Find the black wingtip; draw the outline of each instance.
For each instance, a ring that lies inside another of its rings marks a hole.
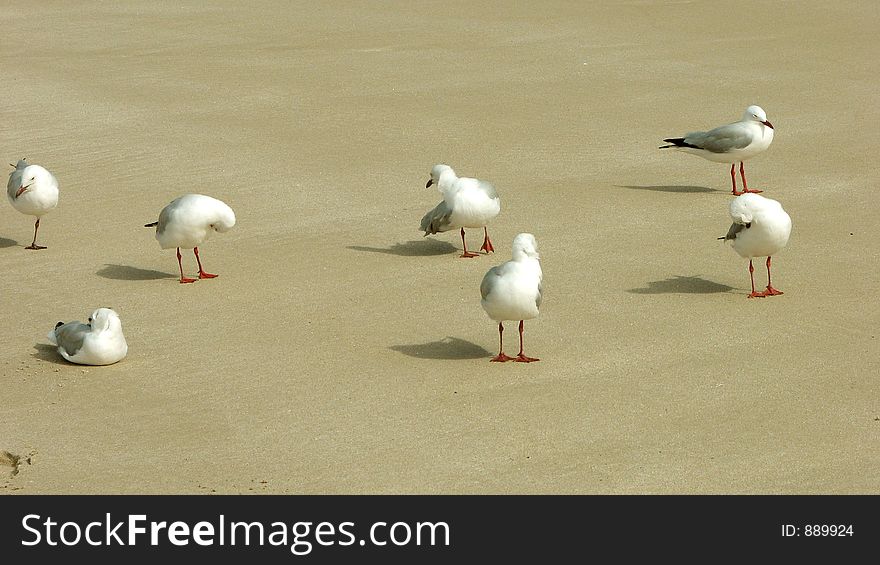
[[[148,228],[152,227],[156,227],[158,225],[158,221],[150,223],[144,225],[144,227]]]
[[[700,149],[697,146],[687,143],[684,138],[668,138],[662,140],[672,145],[661,146],[660,148],[681,147],[686,147]]]
[[[55,327],[56,329],[61,326],[64,325],[64,322],[59,321],[59,323],[58,321]]]

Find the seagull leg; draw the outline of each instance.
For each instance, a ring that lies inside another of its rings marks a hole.
[[[46,249],[46,246],[40,246],[36,244],[37,233],[40,223],[40,218],[38,217],[35,223],[34,233],[34,237],[33,241],[31,245],[26,247],[25,249],[36,250]]]
[[[541,359],[528,357],[524,355],[523,350],[523,328],[524,324],[523,320],[520,320],[519,327],[520,350],[518,355],[514,360],[518,362],[530,363],[531,362],[539,361]]]
[[[503,322],[499,322],[499,340],[500,344],[499,349],[499,354],[495,357],[490,360],[492,362],[504,362],[514,359],[510,357],[503,353]]]
[[[751,286],[752,292],[748,296],[748,298],[763,297],[767,296],[763,292],[759,293],[755,291],[754,278],[753,276],[754,270],[752,259],[750,259],[749,265],[749,269],[751,282]]]
[[[494,249],[488,235],[487,227],[484,226],[484,233],[485,235],[483,244],[480,251],[485,251],[486,253],[493,252],[494,254]]]
[[[735,162],[731,167],[730,173],[732,181],[732,194],[736,196],[743,194],[742,192],[737,191],[736,185]]]
[[[194,246],[194,253],[196,257],[199,268],[199,279],[206,279],[215,278],[219,275],[215,274],[211,274],[204,271],[201,264],[199,256],[198,248]]]
[[[746,178],[744,172],[744,166],[743,162],[740,162],[740,174],[742,178],[743,184],[744,190],[743,188],[743,193],[760,193],[764,191],[751,189],[747,188]]]
[[[771,261],[771,257],[769,255],[766,262],[766,264],[768,275],[768,284],[766,289],[763,294],[765,296],[771,296],[780,295],[784,293],[776,289],[772,286],[770,276]]]
[[[463,253],[459,258],[469,258],[478,257],[479,255],[475,253],[469,252],[467,250],[465,238],[465,231],[463,227],[462,227],[460,232],[463,246]]]
[[[182,264],[181,259],[182,261],[182,256],[180,252],[180,248],[178,246],[177,251],[177,257],[179,265],[180,271],[180,283],[183,284],[188,283],[192,283],[196,282],[196,279],[186,278],[183,273]]]

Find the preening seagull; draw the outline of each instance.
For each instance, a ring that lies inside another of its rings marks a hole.
[[[212,231],[225,232],[232,228],[236,221],[234,212],[227,204],[215,198],[198,194],[186,194],[172,201],[161,212],[157,222],[146,224],[145,227],[156,227],[156,238],[163,249],[177,247],[177,255],[180,271],[180,283],[194,283],[197,279],[185,277],[182,268],[180,248],[193,249],[199,268],[199,279],[214,278],[218,275],[205,272],[200,261],[198,246],[203,243]]]
[[[748,298],[773,296],[783,294],[772,286],[770,276],[771,258],[785,247],[789,239],[792,226],[791,218],[783,209],[779,202],[756,194],[743,194],[731,201],[729,207],[729,212],[733,222],[725,236],[717,239],[732,241],[734,250],[743,257],[749,259],[749,268],[751,284],[751,292]],[[768,276],[768,283],[766,289],[760,293],[755,291],[753,257],[767,257],[766,264]]]
[[[457,177],[453,169],[447,165],[439,164],[433,167],[426,188],[436,184],[444,199],[421,219],[420,229],[426,235],[459,229],[463,246],[462,258],[478,257],[478,255],[467,250],[464,228],[484,228],[484,241],[480,251],[495,252],[488,235],[487,224],[500,213],[500,199],[493,185],[488,182],[473,178]]]
[[[7,193],[8,199],[14,208],[24,214],[36,217],[34,228],[34,238],[32,242],[26,249],[37,250],[47,248],[36,244],[37,234],[40,223],[40,218],[56,207],[59,199],[59,186],[56,177],[44,167],[35,164],[29,165],[24,158],[19,160],[10,174],[7,186]]]

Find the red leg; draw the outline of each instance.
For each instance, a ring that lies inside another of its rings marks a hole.
[[[196,282],[196,279],[188,278],[184,276],[182,266],[182,256],[180,252],[180,248],[177,248],[177,257],[179,265],[180,271],[180,284],[191,283]]]
[[[776,289],[772,286],[771,281],[770,274],[771,262],[771,258],[769,255],[766,262],[766,264],[768,275],[768,284],[763,296],[771,296],[780,295],[784,293]]]
[[[493,247],[488,235],[487,227],[484,226],[484,241],[481,250],[487,253],[494,252],[494,247]]]
[[[742,192],[737,191],[736,184],[735,163],[731,165],[730,175],[731,175],[733,189],[732,187],[732,194],[736,196],[743,194]]]
[[[528,357],[524,355],[523,350],[523,329],[524,323],[522,319],[519,324],[519,330],[520,350],[518,355],[515,359],[515,361],[528,363],[538,361],[541,359]]]
[[[495,357],[490,360],[492,362],[505,362],[514,359],[503,353],[503,322],[499,322],[499,343],[500,341],[499,350],[499,354]]]
[[[37,234],[40,223],[40,219],[38,217],[35,222],[34,237],[33,241],[31,245],[26,247],[25,249],[36,250],[46,249],[46,246],[40,246],[36,245]]]
[[[742,178],[743,186],[743,193],[760,193],[763,191],[759,190],[750,189],[747,187],[746,178],[744,172],[744,166],[743,162],[740,162],[740,174]]]
[[[459,258],[469,258],[478,257],[478,254],[469,252],[467,250],[465,238],[465,232],[463,226],[460,231],[463,247],[463,253]]]
[[[766,295],[763,292],[761,293],[756,292],[754,283],[754,279],[753,275],[754,271],[752,260],[750,259],[749,265],[749,269],[751,282],[751,288],[752,292],[748,296],[748,298],[763,297]]]
[[[206,279],[215,278],[219,275],[215,274],[211,274],[204,271],[201,264],[199,256],[198,248],[196,246],[194,249],[194,253],[196,257],[199,269],[199,279]]]

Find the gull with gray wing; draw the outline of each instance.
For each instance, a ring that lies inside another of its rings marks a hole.
[[[24,214],[36,217],[34,228],[34,237],[32,243],[24,249],[39,250],[47,248],[36,244],[37,235],[41,217],[49,212],[57,206],[59,198],[59,186],[56,177],[44,167],[35,164],[31,165],[24,158],[19,160],[10,174],[7,186],[7,192],[8,200],[15,209]]]
[[[499,354],[490,361],[496,362],[514,361],[527,363],[540,360],[526,356],[523,351],[523,342],[524,320],[537,318],[543,297],[542,281],[543,277],[535,236],[528,233],[521,233],[514,238],[512,249],[512,259],[489,270],[483,278],[480,288],[482,300],[481,305],[491,319],[498,322],[499,340]],[[505,320],[519,320],[519,337],[520,349],[517,357],[509,357],[503,351],[503,324]]]
[[[484,241],[480,250],[487,253],[495,251],[488,235],[487,224],[500,213],[500,199],[493,185],[488,182],[473,178],[463,177],[459,178],[450,166],[442,164],[433,166],[426,188],[436,184],[444,199],[421,219],[420,229],[426,235],[459,229],[463,246],[462,258],[478,257],[478,255],[467,250],[465,235],[465,228],[484,228]]]
[[[735,196],[746,193],[758,193],[763,191],[748,188],[742,162],[766,150],[774,139],[774,127],[767,119],[765,111],[760,106],[752,105],[746,109],[740,121],[718,127],[706,132],[693,132],[681,137],[664,139],[669,145],[660,146],[661,149],[672,148],[702,157],[713,162],[731,163],[730,173],[733,187],[732,192]],[[736,185],[735,163],[740,163],[740,173],[743,185],[743,191],[738,191]]]
[[[107,308],[100,308],[94,311],[86,324],[78,321],[66,322],[58,322],[55,328],[48,333],[47,337],[52,344],[57,346],[58,353],[66,360],[73,363],[87,365],[107,365],[115,363],[123,359],[127,354],[128,349],[118,314],[114,310]]]

